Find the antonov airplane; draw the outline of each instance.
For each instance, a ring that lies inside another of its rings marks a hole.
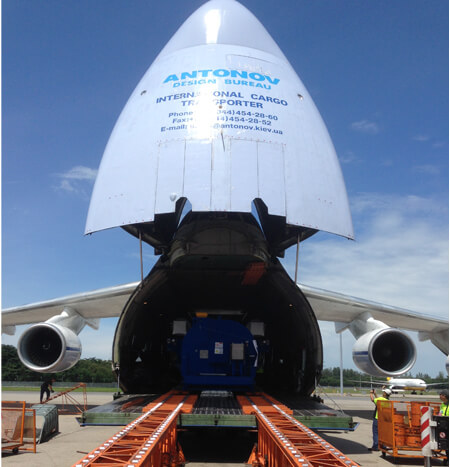
[[[56,372],[71,368],[81,357],[81,344],[78,335],[86,324],[96,329],[99,318],[119,317],[112,349],[112,362],[125,393],[144,393],[162,391],[181,383],[189,387],[249,387],[256,378],[261,389],[309,395],[314,390],[322,371],[322,340],[317,320],[335,321],[338,333],[348,328],[356,338],[352,355],[359,369],[376,376],[398,376],[412,369],[417,353],[412,339],[399,328],[418,331],[420,340],[428,339],[448,356],[448,321],[295,283],[278,261],[288,247],[305,240],[320,230],[353,239],[353,229],[345,185],[334,146],[312,98],[281,50],[259,21],[236,0],[211,0],[189,17],[158,55],[133,92],[114,127],[102,159],[90,203],[86,227],[86,234],[120,226],[127,232],[154,247],[161,258],[142,281],[3,310],[3,331],[13,334],[15,325],[35,323],[18,338],[18,353],[22,362],[33,371]],[[184,206],[191,208],[183,218]]]

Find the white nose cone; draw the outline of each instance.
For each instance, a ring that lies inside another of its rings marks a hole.
[[[287,224],[329,232],[352,238],[353,232],[346,191],[336,153],[325,126],[308,92],[277,45],[257,19],[236,0],[212,0],[201,7],[184,23],[160,53],[131,96],[116,124],[104,153],[91,201],[85,233],[113,227],[154,221],[157,214],[174,213],[177,199],[188,198],[194,211],[251,212],[251,202],[258,197],[266,204],[269,214],[284,217]]]
[[[208,44],[214,44],[231,45],[264,51],[287,61],[279,47],[264,27],[251,12],[235,0],[212,0],[206,3],[190,16],[170,40],[161,52],[158,58],[168,54],[192,47]]]

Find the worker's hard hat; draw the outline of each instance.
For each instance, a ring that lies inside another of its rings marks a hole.
[[[387,388],[388,389],[384,389],[383,391],[386,395],[390,396],[392,393],[392,391],[391,390]]]

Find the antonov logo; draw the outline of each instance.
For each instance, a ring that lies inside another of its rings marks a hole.
[[[267,81],[269,84],[276,85],[281,81],[277,78],[272,78],[268,75],[264,75],[260,73],[234,70],[222,69],[206,69],[204,70],[196,70],[189,72],[182,72],[180,75],[174,74],[169,75],[164,81],[163,83],[184,81],[188,79],[207,78],[219,77],[220,78],[228,77],[233,78],[239,78],[261,82]],[[239,84],[237,81],[232,84]]]

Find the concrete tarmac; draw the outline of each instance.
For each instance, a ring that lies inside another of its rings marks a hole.
[[[37,445],[37,453],[20,452],[14,455],[2,453],[2,466],[69,467],[75,463],[121,429],[117,426],[80,426],[73,415],[59,415],[59,432],[48,441]],[[325,397],[325,402],[329,407],[341,409],[352,417],[359,425],[354,432],[318,432],[322,437],[361,466],[371,465],[382,466],[400,465],[411,466],[424,466],[423,459],[413,459],[397,458],[395,462],[393,457],[383,458],[380,453],[367,451],[372,441],[372,418],[373,406],[368,395],[333,395],[331,399]],[[244,467],[256,439],[256,434],[221,429],[216,430],[180,433],[180,442],[191,467]],[[39,402],[39,392],[22,392],[4,391],[1,400],[25,401],[34,404]],[[88,405],[99,405],[112,401],[112,393],[87,393]],[[419,396],[393,396],[391,400],[429,400],[438,401],[438,397],[429,395]],[[442,465],[441,460],[432,460],[433,465]]]

